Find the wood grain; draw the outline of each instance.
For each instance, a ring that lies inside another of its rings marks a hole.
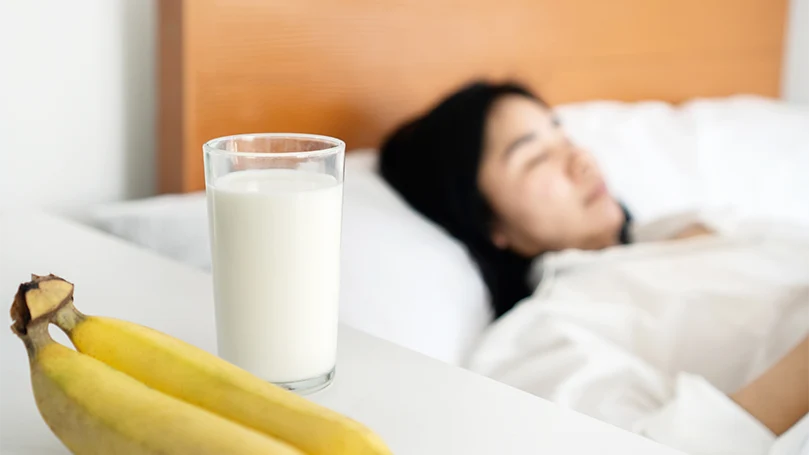
[[[158,155],[156,160],[159,192],[164,193],[183,192],[188,190],[187,184],[194,179],[187,179],[184,173],[185,163],[194,156],[184,150],[185,129],[183,96],[183,48],[182,44],[183,4],[182,0],[161,0],[159,4],[159,16],[158,39],[160,47],[159,58],[158,113]]]
[[[530,85],[552,103],[605,99],[632,101],[650,99],[678,102],[688,99],[744,93],[778,96],[787,0],[508,0],[428,1],[316,0],[170,0],[181,4],[179,17],[161,7],[161,29],[181,30],[180,53],[177,57],[171,40],[161,42],[161,62],[178,59],[180,85],[172,86],[176,66],[161,69],[161,114],[161,192],[184,192],[204,188],[201,146],[206,139],[228,134],[271,131],[309,132],[336,136],[346,141],[349,149],[377,145],[384,134],[401,121],[426,108],[439,97],[472,78],[517,79]],[[167,109],[180,98],[181,109]]]

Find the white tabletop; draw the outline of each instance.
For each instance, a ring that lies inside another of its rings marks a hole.
[[[330,388],[309,397],[315,401],[364,422],[384,438],[396,454],[580,454],[584,453],[617,454],[640,453],[651,455],[680,453],[642,438],[476,374],[454,367],[341,325],[336,381]],[[54,273],[74,282],[76,303],[84,312],[121,318],[145,324],[178,337],[215,353],[214,316],[210,276],[81,225],[37,212],[0,213],[0,301],[9,305],[19,283],[29,280],[30,273],[43,274]],[[0,454],[68,454],[40,418],[33,399],[28,374],[28,363],[23,345],[9,330],[0,337]]]

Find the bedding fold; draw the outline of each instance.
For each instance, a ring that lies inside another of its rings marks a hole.
[[[550,254],[537,262],[534,276],[542,278],[534,294],[490,326],[468,360],[467,368],[539,396],[692,454],[767,454],[777,438],[727,397],[763,373],[809,333],[809,238],[802,231],[765,223],[737,223],[726,220],[711,225],[721,227],[722,235],[675,241],[659,241],[646,229],[646,242],[594,252],[572,251]]]

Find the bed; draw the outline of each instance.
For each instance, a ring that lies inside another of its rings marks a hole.
[[[535,0],[408,2],[343,1],[163,0],[160,4],[159,149],[156,161],[160,196],[94,207],[93,223],[101,229],[199,268],[210,267],[201,146],[209,138],[245,132],[286,131],[333,135],[347,141],[342,273],[341,319],[348,324],[458,366],[491,320],[485,286],[462,246],[410,208],[377,176],[375,148],[389,129],[426,108],[445,93],[474,78],[514,79],[527,83],[556,106],[570,135],[594,153],[604,167],[609,184],[641,221],[682,210],[729,207],[748,214],[809,224],[809,185],[799,169],[809,169],[809,110],[779,101],[786,0],[617,0]],[[666,189],[664,198],[651,198],[646,190],[651,184]]]

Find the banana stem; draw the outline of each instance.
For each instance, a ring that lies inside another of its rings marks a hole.
[[[55,342],[48,331],[49,324],[54,323],[68,333],[86,317],[74,308],[73,301],[73,284],[52,274],[47,276],[32,275],[32,280],[20,285],[12,304],[10,312],[13,322],[11,329],[23,342],[26,347],[29,357],[29,361],[33,362],[38,349],[50,343]]]
[[[10,314],[13,321],[12,331],[19,336],[25,335],[35,322],[44,321],[47,328],[47,322],[52,320],[59,309],[72,304],[73,296],[73,284],[52,274],[47,276],[32,275],[32,281],[20,284],[11,307]]]
[[[77,325],[88,317],[76,309],[72,299],[57,309],[52,315],[51,322],[61,329],[63,331],[69,335]]]

